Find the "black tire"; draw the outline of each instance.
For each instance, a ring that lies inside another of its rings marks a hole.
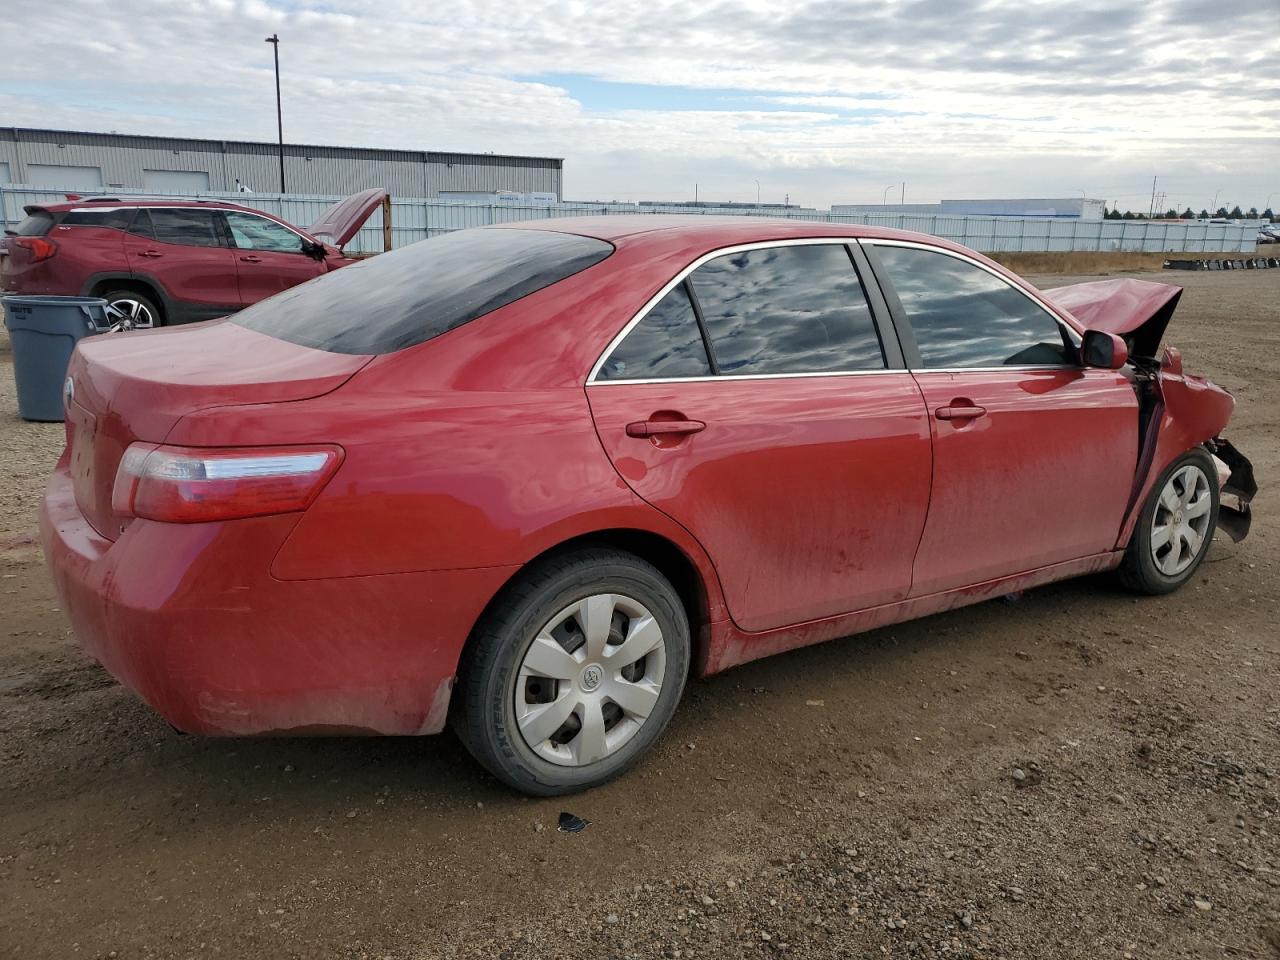
[[[674,713],[684,687],[690,658],[689,623],[680,598],[666,578],[654,566],[627,552],[606,548],[588,548],[540,562],[522,573],[493,604],[476,629],[464,653],[451,711],[451,724],[472,755],[499,780],[524,793],[544,797],[575,792],[603,784],[629,768],[660,736]],[[579,766],[560,765],[537,754],[522,736],[516,720],[516,697],[528,695],[517,687],[520,666],[538,633],[566,607],[595,594],[618,594],[641,603],[651,614],[661,630],[665,667],[656,703],[630,739],[602,759]]]
[[[165,319],[161,309],[153,296],[131,289],[110,289],[98,295],[108,302],[108,320],[113,322],[119,318],[119,314],[127,315],[134,319],[145,314],[152,318],[152,323],[134,323],[140,329],[158,327],[164,325]]]
[[[1178,457],[1162,474],[1154,484],[1137,522],[1119,572],[1121,582],[1131,590],[1150,595],[1160,595],[1170,593],[1179,588],[1191,578],[1202,561],[1212,542],[1219,510],[1219,492],[1216,466],[1210,454],[1203,447],[1198,447]],[[1207,524],[1199,547],[1189,565],[1174,575],[1165,574],[1157,565],[1155,552],[1152,547],[1152,534],[1160,504],[1161,494],[1172,477],[1188,465],[1195,465],[1204,475],[1211,500]]]

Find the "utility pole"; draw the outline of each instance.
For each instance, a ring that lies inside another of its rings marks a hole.
[[[905,205],[905,180],[901,185],[901,196],[900,203]]]
[[[761,192],[761,185],[759,180],[755,179],[754,181],[757,187],[757,191],[756,206],[759,207],[760,206]]]
[[[1153,175],[1153,182],[1151,200],[1149,208],[1149,220],[1154,214],[1155,207],[1156,187],[1157,177]]]
[[[280,187],[280,194],[286,193],[281,100],[280,76],[279,63],[279,39],[278,34],[274,34],[264,40],[273,45],[277,110],[278,145]]]

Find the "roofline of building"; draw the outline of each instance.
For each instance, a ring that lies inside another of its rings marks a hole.
[[[276,151],[279,146],[276,142],[229,139],[214,139],[148,134],[127,134],[97,131],[64,130],[0,126],[0,138],[20,142],[27,140],[48,141],[59,136],[97,138],[134,141],[127,146],[173,149],[174,144],[201,146],[214,152],[225,151],[230,147],[251,147],[258,151]],[[521,155],[449,151],[291,143],[287,142],[283,145],[287,152],[299,153],[307,151],[333,151],[356,155],[395,155],[399,158],[449,162],[450,158],[483,159],[489,162],[500,161],[536,161],[558,167],[563,167],[564,158]]]

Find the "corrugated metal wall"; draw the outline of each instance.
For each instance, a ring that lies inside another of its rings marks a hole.
[[[773,211],[770,215],[800,220],[866,224],[916,231],[950,239],[983,252],[1044,251],[1241,252],[1255,251],[1256,227],[1224,224],[1129,221],[1093,221],[887,214],[838,215],[809,211]],[[492,224],[572,216],[597,216],[623,214],[750,215],[758,211],[731,209],[564,203],[545,205],[462,203],[423,198],[392,197],[393,244],[398,247],[449,231]],[[323,210],[341,196],[208,194],[261,209],[303,227],[318,220]],[[24,205],[63,202],[62,192],[0,185],[0,217],[9,227],[22,218]],[[382,249],[381,212],[376,214],[347,249],[372,253]]]
[[[53,165],[100,168],[104,190],[143,190],[146,184],[144,169],[208,174],[210,190],[235,191],[237,179],[256,193],[279,191],[279,165],[277,145],[265,143],[196,140],[7,128],[0,128],[0,160],[15,183],[29,183],[27,165]],[[549,192],[561,197],[562,167],[561,159],[439,152],[383,150],[285,144],[285,184],[292,194],[345,194],[382,185],[398,196],[434,197],[442,190]],[[47,171],[42,186],[67,186],[48,182]]]

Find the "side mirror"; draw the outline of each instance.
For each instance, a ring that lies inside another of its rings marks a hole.
[[[1122,368],[1128,360],[1128,349],[1123,339],[1116,334],[1095,330],[1088,330],[1084,335],[1081,350],[1081,359],[1084,366],[1097,368],[1115,370]]]
[[[307,255],[312,257],[317,260],[323,260],[326,255],[326,251],[322,243],[310,240],[302,240],[302,252]]]

